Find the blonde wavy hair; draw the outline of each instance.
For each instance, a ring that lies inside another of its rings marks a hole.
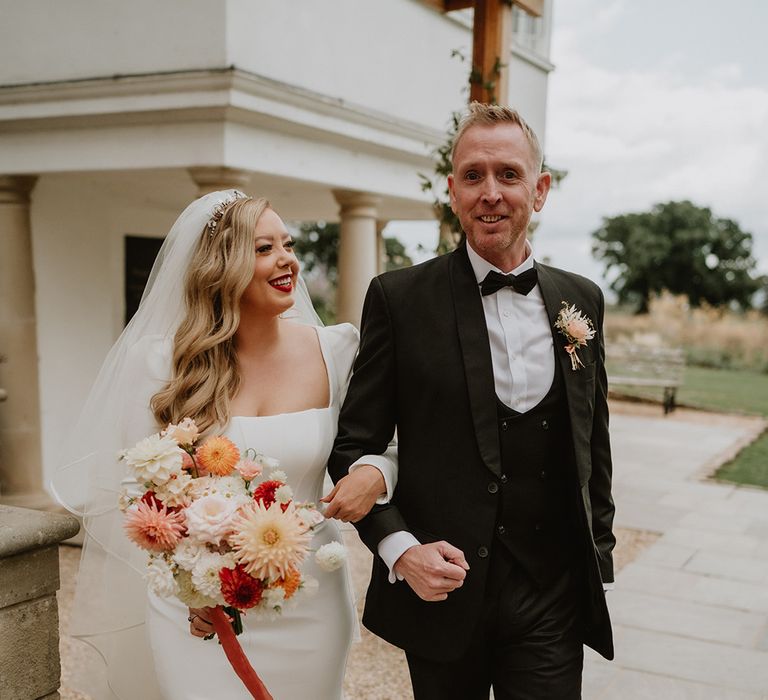
[[[236,200],[225,208],[213,232],[206,226],[202,232],[185,277],[185,296],[186,314],[175,335],[173,348],[172,377],[165,387],[151,398],[150,405],[158,424],[176,423],[186,417],[193,417],[202,432],[214,426],[223,426],[229,421],[229,404],[241,384],[233,338],[240,321],[240,299],[252,279],[255,262],[255,228],[262,214],[270,205],[265,198]]]

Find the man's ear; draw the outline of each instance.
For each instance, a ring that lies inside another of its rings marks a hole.
[[[455,204],[456,200],[454,189],[454,177],[453,173],[449,173],[447,177],[447,183],[449,195],[451,209],[456,215],[456,208]]]
[[[548,193],[551,187],[552,177],[550,172],[544,171],[538,177],[536,185],[536,195],[534,201],[534,210],[537,212],[541,211],[547,198]]]

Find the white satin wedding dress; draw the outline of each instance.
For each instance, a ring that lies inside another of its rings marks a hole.
[[[319,588],[314,596],[303,595],[293,609],[287,609],[274,621],[244,617],[244,632],[238,638],[252,665],[276,700],[340,700],[347,655],[357,625],[347,566],[330,573],[320,570],[309,556],[304,571],[319,581]],[[326,463],[336,434],[338,413],[357,348],[357,330],[349,324],[317,328],[330,386],[330,405],[325,408],[261,417],[233,416],[225,434],[243,450],[249,448],[278,459],[297,500],[317,502],[322,495]],[[163,697],[169,700],[240,700],[250,697],[215,640],[205,641],[190,635],[187,608],[175,599],[162,599],[150,594],[146,622],[158,681]],[[341,539],[336,521],[326,521],[315,534],[311,546],[313,550],[328,542]]]

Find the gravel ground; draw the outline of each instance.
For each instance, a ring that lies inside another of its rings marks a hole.
[[[401,651],[361,628],[361,642],[354,645],[348,661],[344,687],[348,700],[412,700],[405,657]],[[62,667],[62,687],[60,691],[62,700],[93,700],[87,696],[71,689],[67,686],[72,670],[78,661],[79,645],[67,637],[70,611],[74,589],[75,575],[80,554],[80,548],[69,546],[60,546],[61,589],[58,593],[61,637],[60,648]],[[354,530],[345,529],[344,533],[349,552],[354,586],[358,602],[358,610],[360,616],[371,565],[371,554],[360,542]],[[615,563],[618,570],[634,559],[641,550],[654,542],[658,535],[652,533],[630,530],[618,530]]]

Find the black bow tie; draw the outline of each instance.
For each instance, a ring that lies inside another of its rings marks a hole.
[[[502,274],[492,270],[488,274],[481,283],[480,287],[481,293],[484,296],[495,293],[500,289],[504,287],[511,287],[517,292],[525,296],[536,286],[538,277],[536,268],[531,268],[517,275],[509,274]]]

